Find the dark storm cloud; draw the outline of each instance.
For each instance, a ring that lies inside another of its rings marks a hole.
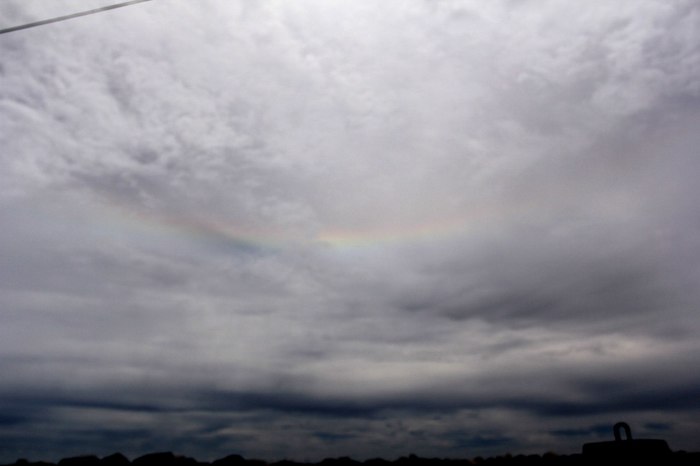
[[[518,444],[518,440],[510,437],[494,435],[496,436],[477,435],[465,438],[464,432],[460,431],[455,431],[446,436],[444,436],[453,443],[454,447],[466,451],[470,451],[476,449],[480,449],[487,448],[491,449],[506,448],[517,448]]]
[[[279,391],[272,394],[248,393],[228,393],[208,396],[200,408],[227,411],[268,410],[336,418],[378,416],[387,411],[428,412],[452,412],[464,409],[478,409],[501,408],[511,410],[524,410],[540,416],[570,417],[585,416],[603,413],[624,413],[663,410],[672,412],[698,408],[697,398],[700,393],[700,381],[681,388],[669,387],[654,388],[634,386],[616,387],[613,383],[588,391],[579,401],[565,401],[566,395],[554,393],[547,397],[543,392],[537,397],[532,395],[514,398],[502,387],[503,393],[484,393],[444,396],[437,389],[435,394],[413,394],[379,398],[374,400],[333,399],[326,399],[303,394],[295,394]],[[574,382],[572,387],[584,389],[583,384],[579,387]]]
[[[572,429],[563,429],[552,431],[551,434],[556,436],[569,437],[582,437],[594,435],[603,436],[608,434],[611,430],[611,426],[607,425],[595,425],[584,428]]]
[[[469,283],[469,275],[463,281],[469,284],[460,290],[459,281],[431,300],[420,304],[401,304],[409,309],[421,309],[427,312],[437,312],[455,320],[463,320],[477,317],[492,321],[515,325],[524,325],[545,321],[551,324],[559,324],[563,322],[595,322],[602,318],[612,325],[618,317],[623,320],[636,316],[657,312],[669,300],[661,286],[661,278],[643,264],[625,264],[616,259],[601,260],[599,264],[576,263],[576,258],[572,258],[572,263],[555,268],[551,272],[542,270],[548,265],[538,267],[535,280],[524,271],[496,270],[490,277],[483,273],[478,283]],[[518,266],[506,261],[505,268]],[[492,261],[487,267],[498,268]]]
[[[513,400],[510,407],[527,410],[541,416],[572,417],[578,417],[604,413],[616,413],[620,414],[658,410],[662,409],[671,415],[675,411],[694,410],[698,408],[697,397],[700,392],[700,383],[693,386],[680,389],[652,390],[642,388],[625,390],[624,393],[600,391],[592,393],[596,400],[588,402],[566,402],[546,400]]]
[[[600,413],[626,413],[663,410],[670,411],[696,409],[700,383],[693,374],[675,373],[675,384],[664,383],[668,373],[652,374],[643,363],[636,368],[612,367],[610,371],[627,372],[624,378],[614,379],[595,373],[580,375],[563,373],[557,377],[548,371],[506,374],[500,372],[471,381],[434,383],[422,389],[405,390],[383,395],[354,395],[338,387],[325,394],[314,393],[303,383],[295,390],[280,388],[273,390],[211,390],[183,381],[178,386],[171,381],[157,379],[156,375],[146,376],[141,384],[103,383],[85,389],[75,382],[60,390],[48,379],[21,393],[14,393],[8,388],[4,390],[3,399],[17,412],[58,408],[91,408],[114,411],[153,413],[182,412],[224,413],[273,412],[330,418],[352,418],[381,417],[392,411],[404,411],[408,413],[453,412],[466,409],[491,409],[524,410],[535,415],[561,417],[588,416]],[[522,386],[522,394],[511,390],[514,385]],[[657,361],[651,361],[652,366],[661,366]]]
[[[4,427],[8,427],[16,426],[25,422],[28,420],[28,416],[23,412],[20,414],[3,414],[0,418],[0,426]]]

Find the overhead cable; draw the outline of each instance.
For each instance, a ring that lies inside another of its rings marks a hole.
[[[30,23],[26,24],[3,29],[0,29],[0,34],[2,34],[35,27],[66,20],[110,10],[144,2],[150,1],[152,0],[134,0],[112,5],[111,5],[90,10],[53,18]]]

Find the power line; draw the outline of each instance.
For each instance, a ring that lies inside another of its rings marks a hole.
[[[152,0],[134,0],[112,5],[81,12],[63,16],[30,23],[26,24],[3,29],[0,29],[0,34],[2,34],[44,25],[74,18],[93,14],[109,10],[123,7],[139,3],[141,3]]]

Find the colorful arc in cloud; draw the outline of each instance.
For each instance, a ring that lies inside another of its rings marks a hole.
[[[209,243],[232,244],[243,248],[266,249],[282,249],[297,245],[320,244],[339,249],[354,249],[369,248],[388,245],[435,241],[467,234],[473,234],[485,228],[497,217],[503,214],[483,206],[471,209],[463,214],[431,219],[422,222],[375,225],[362,227],[344,226],[327,226],[303,234],[296,230],[259,225],[245,225],[223,220],[204,214],[197,215],[163,214],[148,212],[111,199],[108,203],[110,222],[119,223],[113,227],[125,229],[136,234],[159,237],[169,237],[184,238]]]

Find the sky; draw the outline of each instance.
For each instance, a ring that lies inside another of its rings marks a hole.
[[[209,461],[235,452],[246,457],[311,461],[347,455],[359,459],[408,455],[462,458],[510,453],[579,452],[583,442],[612,439],[612,424],[624,419],[636,437],[665,438],[673,449],[700,450],[700,286],[700,156],[700,4],[694,0],[492,1],[412,0],[155,0],[59,23],[0,35],[0,398],[0,463],[121,452],[130,457],[167,450]],[[0,29],[114,3],[95,0],[0,0]]]

